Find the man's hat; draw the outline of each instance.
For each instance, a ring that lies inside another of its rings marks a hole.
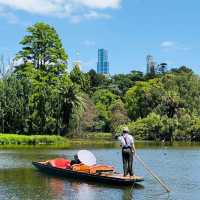
[[[123,130],[123,132],[129,132],[129,128],[128,127],[124,127]]]

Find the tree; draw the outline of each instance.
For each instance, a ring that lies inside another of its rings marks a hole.
[[[162,116],[163,115],[167,115],[169,118],[173,118],[176,114],[177,116],[179,109],[183,108],[184,106],[184,101],[178,96],[176,92],[172,91],[170,92],[166,92],[166,94],[162,96],[162,100],[159,106],[161,111]]]
[[[117,74],[119,75],[114,75],[112,78],[112,79],[114,83],[115,84],[117,85],[121,92],[122,96],[123,96],[128,89],[132,86],[133,86],[133,82],[128,75],[124,74]]]
[[[106,106],[106,108],[110,108],[108,107],[113,104],[115,101],[119,99],[119,97],[108,90],[106,89],[100,89],[98,90],[94,93],[92,98],[95,104],[100,103]]]
[[[110,127],[112,132],[114,133],[114,132],[118,126],[122,125],[127,124],[129,120],[127,110],[126,111],[124,103],[120,100],[118,100],[112,104],[109,108],[110,118]]]
[[[77,84],[81,89],[82,90],[87,93],[91,92],[90,91],[90,84],[89,75],[82,72],[81,71],[79,65],[76,64],[70,73],[70,79],[71,79],[73,83]]]
[[[96,89],[100,88],[105,85],[107,79],[105,75],[96,73],[96,71],[92,69],[88,72],[88,73],[90,81],[91,90],[94,92],[96,91]]]
[[[27,35],[21,40],[20,44],[24,46],[23,47],[22,50],[18,52],[16,59],[21,59],[26,63],[28,62],[33,63],[36,69],[40,69],[47,72],[47,71],[51,71],[56,74],[59,74],[65,71],[67,58],[68,58],[67,54],[66,54],[58,35],[55,29],[49,25],[44,23],[39,22],[41,23],[36,23],[36,24],[27,28],[28,35]]]
[[[0,123],[1,131],[4,132],[15,132],[19,133],[28,131],[28,125],[27,123],[30,112],[29,104],[29,100],[28,96],[33,93],[32,92],[32,87],[30,82],[28,79],[18,80],[17,79],[15,75],[10,75],[12,76],[6,77],[0,82],[0,117],[1,125]]]
[[[157,71],[158,73],[163,74],[167,72],[167,63],[160,63],[157,68],[158,68]]]
[[[93,102],[89,96],[88,95],[84,95],[85,103],[85,108],[82,116],[81,117],[81,130],[86,131],[95,131],[96,125],[99,121],[98,114],[98,112]]]
[[[142,81],[144,79],[143,74],[142,72],[136,71],[132,71],[131,73],[127,74],[119,74],[115,75],[112,77],[113,83],[113,84],[117,85],[121,92],[122,96],[126,93],[127,90],[131,87],[138,81]]]
[[[200,111],[199,102],[200,104],[200,81],[199,77],[190,73],[181,72],[181,73],[169,73],[164,76],[160,78],[160,82],[161,82],[163,87],[165,91],[165,93],[168,92],[168,93],[172,92],[176,93],[176,97],[177,95],[183,103],[184,101],[184,107],[187,111],[191,113],[195,113],[199,115]],[[165,96],[167,95],[162,95]]]
[[[77,125],[77,122],[80,122],[80,117],[82,114],[84,110],[84,99],[82,95],[82,94],[77,86],[73,84],[66,88],[65,87],[61,88],[61,95],[62,101],[61,99],[62,104],[61,105],[63,124],[63,128],[62,135],[66,135],[70,128],[70,126],[72,127],[75,125]]]
[[[105,123],[100,123],[104,126],[100,129],[104,129],[104,131],[110,131],[110,108],[114,103],[115,105],[116,101],[120,99],[119,96],[118,96],[114,94],[110,91],[106,89],[98,89],[93,95],[92,99],[95,104],[96,108],[98,111],[98,115],[100,120],[104,122]]]
[[[176,73],[184,73],[193,74],[193,71],[189,68],[186,66],[182,66],[179,68],[175,68],[171,69],[171,72]]]
[[[128,125],[131,134],[133,134],[136,139],[152,140],[156,140],[156,139],[160,140],[160,138],[162,126],[161,116],[156,114],[152,112],[144,118],[140,118],[135,121],[130,122]]]
[[[143,118],[145,117],[156,108],[161,101],[161,98],[164,91],[163,92],[162,84],[159,83],[159,79],[156,78],[145,82],[144,81],[138,82],[133,87],[128,90],[125,96],[125,101],[129,116],[131,119],[135,120],[140,117]]]
[[[140,81],[144,80],[144,76],[142,72],[134,70],[133,71],[132,70],[130,74],[128,74],[128,75],[130,79],[134,82]]]
[[[82,94],[78,86],[72,83],[66,71],[66,64],[67,56],[63,48],[60,40],[54,28],[44,23],[38,23],[28,28],[29,35],[25,36],[21,42],[24,47],[17,55],[16,59],[22,58],[25,63],[17,67],[16,68],[15,73],[19,81],[25,78],[29,78],[33,89],[32,94],[29,95],[28,100],[30,111],[28,120],[29,128],[29,132],[46,133],[62,133],[64,136],[71,127],[77,127],[81,116],[83,104],[82,98]]]

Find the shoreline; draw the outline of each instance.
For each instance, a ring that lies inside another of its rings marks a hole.
[[[91,137],[91,133],[90,132],[90,137],[82,137],[70,138],[52,135],[34,135],[26,136],[28,135],[6,134],[0,134],[0,149],[4,149],[27,148],[32,149],[30,148],[47,149],[69,149],[86,148],[90,149],[95,147],[96,148],[119,148],[119,144],[117,140],[112,137],[108,138],[108,135],[113,135],[110,133],[96,133],[95,137]],[[200,147],[200,142],[182,141],[174,141],[173,143],[167,142],[158,141],[136,140],[135,142],[136,148],[161,147],[165,148],[170,147],[185,147],[189,146]],[[103,135],[107,137],[99,137]]]

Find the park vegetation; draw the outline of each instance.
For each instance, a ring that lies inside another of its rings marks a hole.
[[[132,71],[128,74],[118,74],[111,76],[107,76],[97,73],[92,69],[88,72],[82,72],[79,65],[75,64],[71,72],[69,72],[67,66],[68,56],[56,31],[52,26],[44,23],[38,23],[27,28],[27,34],[20,42],[22,49],[18,53],[14,59],[21,64],[15,65],[13,70],[1,76],[0,83],[0,133],[14,133],[24,135],[53,135],[73,137],[81,136],[85,132],[89,132],[90,135],[99,132],[109,132],[115,134],[120,132],[123,126],[129,126],[130,133],[134,135],[136,139],[174,141],[172,140],[200,141],[200,77],[192,72],[193,71],[185,66],[168,70],[166,64],[160,64],[155,72],[151,74],[144,74],[139,71]]]
[[[52,136],[42,135],[33,135],[29,136],[25,135],[9,134],[7,134],[3,133],[5,134],[0,134],[0,145],[7,145],[5,146],[12,145],[44,145],[42,144],[49,145],[57,145],[66,144],[70,143],[62,137],[60,136],[56,136],[50,135]]]

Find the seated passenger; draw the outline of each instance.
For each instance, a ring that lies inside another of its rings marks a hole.
[[[75,164],[80,164],[81,163],[79,159],[77,154],[74,155],[74,160],[71,160],[70,164],[71,166]]]

